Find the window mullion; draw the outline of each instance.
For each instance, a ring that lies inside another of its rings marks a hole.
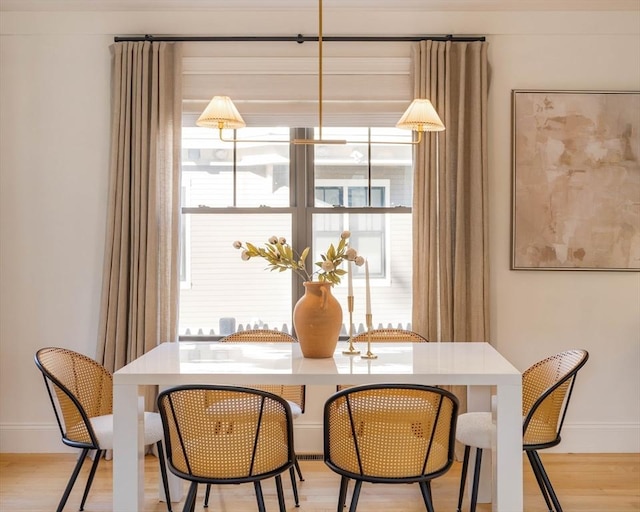
[[[292,246],[300,250],[310,244],[311,228],[307,218],[306,208],[307,204],[307,197],[308,155],[307,146],[290,144],[290,188],[290,199],[293,210],[292,215]],[[292,277],[292,304],[296,304],[304,294],[303,278],[295,272]],[[292,139],[299,138],[307,138],[306,130],[298,128],[293,130]],[[307,261],[307,265],[313,264]]]

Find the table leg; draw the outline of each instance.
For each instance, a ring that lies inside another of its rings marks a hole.
[[[485,450],[483,454],[478,488],[477,503],[491,503],[492,499],[492,487],[493,473],[492,469],[493,465],[491,451]],[[491,410],[491,386],[467,386],[467,410],[470,412],[482,412]],[[467,477],[466,488],[470,496],[473,478],[473,470],[469,470]],[[476,453],[475,449],[471,449],[469,468],[474,468]]]
[[[144,399],[138,396],[138,385],[130,385],[114,384],[113,404],[114,422],[113,483],[113,512],[142,512],[144,507],[144,432],[143,428],[144,414]]]
[[[492,459],[494,469],[493,490],[493,512],[519,512],[523,510],[523,474],[522,451],[522,385],[499,385],[497,389],[496,430],[495,444],[496,449],[492,450]]]

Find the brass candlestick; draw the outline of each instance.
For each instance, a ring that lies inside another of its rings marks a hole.
[[[372,314],[368,312],[365,316],[366,318],[366,322],[368,331],[367,340],[367,353],[361,356],[362,359],[375,359],[379,357],[371,352],[371,341],[372,319]]]
[[[353,336],[353,318],[354,300],[354,296],[350,295],[347,298],[348,302],[349,320],[349,345],[348,349],[341,352],[346,355],[359,355],[360,351],[355,349],[352,340]]]

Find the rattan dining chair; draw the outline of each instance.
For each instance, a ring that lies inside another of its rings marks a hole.
[[[560,435],[578,371],[585,365],[589,356],[587,351],[580,349],[561,352],[536,363],[523,372],[522,381],[523,449],[527,455],[538,484],[549,511],[562,512],[562,508],[537,451],[558,445],[561,441]],[[470,507],[472,512],[476,509],[478,486],[483,450],[490,449],[495,426],[491,412],[473,412],[460,415],[458,421],[457,438],[465,447],[457,511],[461,512],[471,446],[476,448]]]
[[[335,394],[326,401],[324,408],[324,461],[330,469],[341,475],[341,481],[337,509],[341,512],[345,504],[349,480],[354,479],[355,483],[349,511],[355,512],[358,503],[362,482],[397,484],[402,483],[419,483],[427,511],[434,512],[431,491],[431,480],[445,474],[451,467],[454,457],[454,447],[458,400],[451,392],[434,387],[412,384],[372,384],[351,387]]]
[[[112,410],[113,382],[111,373],[96,361],[82,354],[64,348],[49,347],[38,350],[35,356],[35,363],[42,373],[47,391],[51,401],[64,444],[82,450],[56,511],[61,512],[64,508],[83,464],[90,450],[96,450],[95,457],[88,478],[80,505],[79,510],[83,510],[100,460],[105,451],[113,449],[113,419]],[[162,442],[163,434],[160,416],[156,413],[144,412],[144,445],[157,444],[160,467],[168,511],[172,511]]]
[[[294,465],[292,422],[291,412],[286,400],[274,394],[255,389],[229,386],[205,385],[187,385],[168,389],[159,394],[158,401],[167,447],[167,458],[170,471],[177,476],[190,482],[183,512],[194,512],[198,484],[230,484],[253,483],[259,511],[266,511],[261,485],[262,480],[275,477],[279,507],[281,512],[285,511],[281,474]]]
[[[366,344],[370,338],[372,343],[381,342],[429,342],[426,338],[414,331],[397,328],[381,328],[377,329],[372,329],[370,332],[366,331],[356,334],[352,339],[352,343],[357,343]],[[338,391],[349,388],[351,385],[338,384],[335,389]]]
[[[250,387],[275,394],[282,397],[289,403],[293,418],[296,419],[304,412],[305,404],[306,387],[303,385],[292,385],[262,384],[260,385],[250,385]],[[297,343],[296,339],[287,333],[280,331],[268,329],[248,329],[250,330],[239,331],[226,336],[219,341],[224,342],[267,342],[290,343]],[[300,506],[297,485],[294,470],[297,471],[299,480],[304,482],[304,479],[296,456],[294,459],[294,466],[290,469],[292,488],[296,507]],[[204,503],[205,507],[208,506],[210,491],[210,486],[207,486]]]
[[[222,338],[220,342],[268,342],[297,343],[297,341],[293,336],[281,331],[266,329],[254,329],[233,333]],[[269,392],[270,392],[282,397],[289,402],[294,419],[298,417],[304,412],[305,406],[305,393],[306,389],[304,385],[266,385],[262,384],[249,386]]]

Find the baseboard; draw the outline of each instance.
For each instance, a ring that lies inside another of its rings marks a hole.
[[[563,428],[561,436],[562,440],[560,444],[554,448],[546,450],[546,452],[567,453],[640,453],[640,424],[636,423],[566,423]]]
[[[61,441],[61,435],[57,424],[9,424],[5,423],[0,425],[0,453],[73,453],[78,450],[65,446]]]
[[[561,444],[547,452],[566,453],[640,453],[640,423],[566,423],[563,429]],[[60,440],[60,433],[56,424],[17,424],[5,423],[0,425],[0,453],[71,453],[75,451],[63,445]],[[294,428],[296,451],[301,454],[319,454],[323,452],[322,423],[298,423]]]

